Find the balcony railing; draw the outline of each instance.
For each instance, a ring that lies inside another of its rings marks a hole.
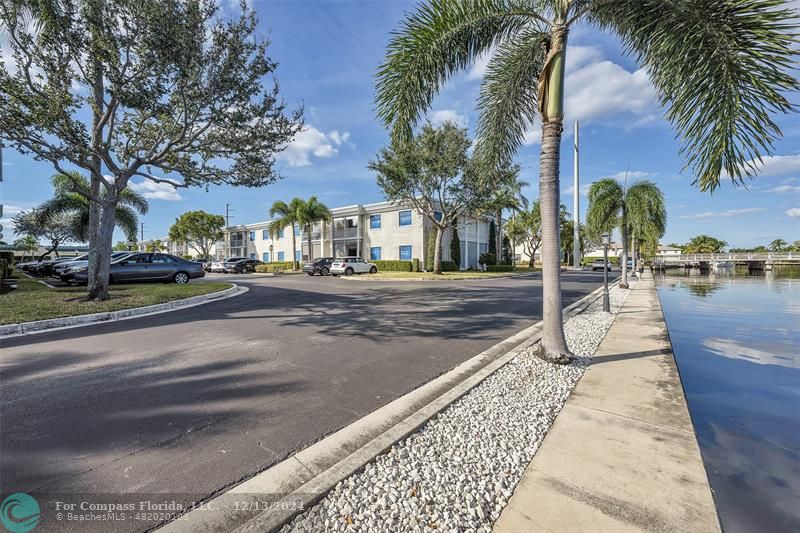
[[[334,228],[333,233],[333,239],[341,239],[354,238],[358,237],[358,227],[352,227],[350,228]]]

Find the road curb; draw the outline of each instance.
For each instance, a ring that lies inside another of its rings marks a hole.
[[[527,272],[500,276],[482,277],[450,278],[445,276],[440,279],[424,279],[402,278],[373,278],[366,276],[359,275],[347,276],[338,276],[339,278],[350,281],[375,282],[387,281],[394,282],[442,282],[465,281],[482,281],[503,279],[518,278],[540,274],[542,273],[539,271],[535,272]]]
[[[28,322],[0,326],[0,340],[46,332],[81,327],[99,323],[112,322],[152,315],[183,309],[200,305],[210,302],[229,298],[246,292],[250,289],[233,283],[231,288],[215,292],[148,306],[114,311]]]
[[[537,322],[466,361],[448,372],[421,386],[256,475],[160,528],[160,532],[259,532],[274,531],[320,499],[338,483],[359,470],[394,444],[415,431],[436,415],[517,356],[520,352],[539,341],[542,322]],[[580,313],[603,294],[602,286],[564,309],[565,319]]]

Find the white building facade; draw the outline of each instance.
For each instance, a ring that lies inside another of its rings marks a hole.
[[[427,252],[426,242],[435,227],[425,215],[415,209],[395,205],[389,202],[355,205],[331,209],[332,221],[313,225],[310,236],[311,246],[309,252],[309,239],[303,228],[287,226],[274,235],[270,234],[270,221],[227,227],[223,251],[219,245],[214,248],[217,258],[235,256],[250,257],[267,263],[272,262],[291,261],[294,254],[298,262],[320,257],[360,256],[367,260],[407,260],[420,259],[424,268]],[[464,218],[459,222],[458,230],[461,247],[460,269],[478,268],[478,257],[488,251],[489,219]],[[450,246],[452,229],[445,232],[442,244],[442,260],[451,261]],[[292,249],[291,231],[295,234],[296,250]]]

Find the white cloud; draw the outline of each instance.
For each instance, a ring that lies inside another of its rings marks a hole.
[[[452,122],[461,127],[466,127],[468,123],[468,119],[465,115],[457,113],[455,110],[450,109],[436,110],[430,114],[430,121],[432,125],[439,126],[445,122]]]
[[[800,186],[784,185],[780,185],[782,186],[777,186],[766,191],[766,192],[777,193],[785,193],[800,192]]]
[[[591,46],[568,46],[566,57],[566,70],[567,74],[588,63],[601,59],[602,55],[598,48]],[[481,80],[485,75],[489,64],[495,52],[495,48],[477,57],[467,74],[467,80]]]
[[[719,212],[708,211],[692,215],[685,215],[680,218],[684,219],[702,219],[721,218],[736,217],[744,215],[758,213],[765,210],[762,208],[743,208],[741,209],[735,209]]]
[[[627,112],[636,115],[651,115],[657,106],[656,94],[644,69],[629,72],[617,64],[607,60],[587,64],[566,75],[565,86],[565,108],[567,121],[579,120],[583,121],[616,115]]]
[[[131,189],[141,194],[147,199],[152,199],[170,201],[180,201],[183,199],[175,187],[167,183],[160,183],[147,179],[137,183],[131,182],[129,186]]]
[[[541,127],[540,127],[535,124],[528,129],[526,131],[523,138],[523,145],[527,146],[540,143],[542,135]]]
[[[628,181],[650,177],[654,174],[642,171],[621,171],[606,177],[622,182],[626,180],[626,176]]]
[[[580,192],[582,196],[587,196],[592,183],[588,183],[580,186]],[[574,192],[574,186],[569,186],[562,191],[561,196],[572,196]]]
[[[467,74],[467,80],[478,80],[483,79],[490,61],[494,53],[494,49],[479,56],[473,64]]]
[[[800,218],[800,207],[796,208],[791,208],[787,210],[785,214],[789,217],[792,218]]]
[[[800,154],[794,155],[774,155],[761,157],[761,161],[755,160],[751,160],[746,163],[746,166],[753,168],[755,176],[764,177],[781,176],[786,174],[800,172]],[[722,177],[729,177],[728,173],[723,171]]]
[[[352,145],[349,141],[350,136],[349,132],[341,132],[333,130],[327,134],[313,126],[307,124],[295,137],[291,143],[284,150],[278,154],[278,158],[287,162],[290,166],[297,167],[308,166],[312,164],[311,157],[324,158],[331,157],[338,153],[337,146],[347,143]]]

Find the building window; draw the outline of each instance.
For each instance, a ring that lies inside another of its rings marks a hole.
[[[277,238],[279,239],[283,239],[284,237],[284,229],[282,228],[277,231]]]
[[[263,252],[262,255],[262,261],[265,262],[270,262],[270,257],[269,252]]]
[[[249,234],[249,240],[251,241],[255,241],[255,231],[250,231]]]
[[[294,232],[295,236],[300,236],[301,234],[301,229],[299,225],[294,225]]]
[[[257,254],[255,252],[251,252],[250,255],[250,259],[256,260],[257,258]]]
[[[269,238],[269,231],[265,229],[266,230],[262,230],[262,240],[268,240]]]
[[[380,229],[381,227],[381,216],[380,214],[376,214],[374,215],[370,215],[370,229]]]
[[[399,212],[399,226],[410,226],[412,223],[412,214],[411,210],[405,210]]]
[[[442,212],[438,211],[434,211],[434,218],[437,222],[441,222],[443,217],[443,216]]]
[[[300,250],[296,250],[295,255],[295,260],[297,261],[301,261],[302,259],[302,253]]]
[[[399,247],[399,260],[412,260],[412,245],[404,245]]]
[[[283,251],[279,251],[281,252],[278,252],[277,257],[278,262],[284,262],[285,260],[285,254]]]
[[[370,260],[381,260],[381,247],[371,247],[370,250]]]

